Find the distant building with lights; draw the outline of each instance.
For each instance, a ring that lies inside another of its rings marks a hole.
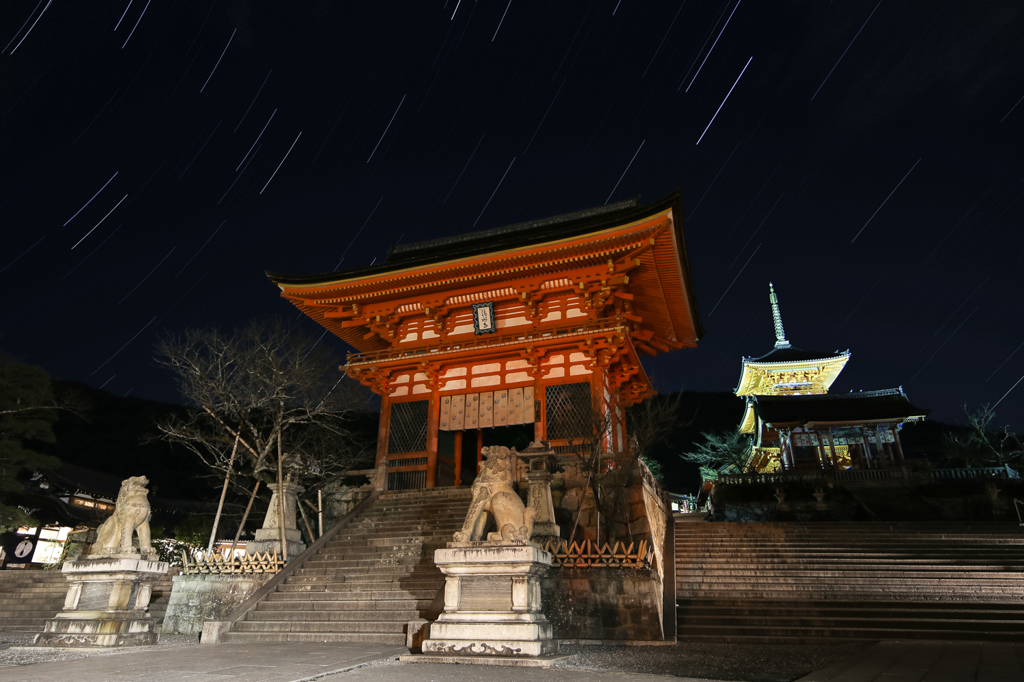
[[[850,351],[828,353],[802,350],[791,345],[785,334],[777,295],[770,283],[770,297],[776,337],[775,347],[768,353],[757,358],[743,357],[740,380],[734,392],[746,402],[739,428],[740,433],[750,435],[752,443],[747,468],[752,471],[867,469],[899,467],[904,459],[899,433],[902,424],[923,420],[928,412],[912,405],[902,388],[834,394],[828,392],[850,358]]]

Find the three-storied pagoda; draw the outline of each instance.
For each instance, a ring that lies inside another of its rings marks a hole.
[[[770,295],[776,338],[774,350],[758,358],[743,357],[740,379],[734,393],[745,399],[745,408],[738,431],[753,437],[748,466],[753,471],[766,472],[793,469],[885,468],[900,465],[904,459],[898,431],[904,423],[923,420],[928,412],[913,406],[901,388],[843,394],[828,394],[829,390],[850,358],[850,350],[832,353],[807,351],[793,347],[786,338],[776,292],[770,283]]]
[[[644,207],[634,200],[485,231],[394,247],[383,264],[321,275],[301,276],[268,273],[285,298],[318,323],[355,348],[341,369],[382,397],[376,462],[388,457],[388,489],[456,485],[475,476],[480,449],[501,427],[525,430],[528,440],[543,440],[564,454],[588,435],[593,410],[600,410],[613,424],[605,446],[610,453],[626,447],[625,408],[654,394],[637,354],[655,355],[695,345],[702,332],[684,240],[679,191]]]

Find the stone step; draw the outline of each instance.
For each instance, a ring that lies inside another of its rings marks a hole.
[[[337,611],[355,612],[394,611],[420,611],[429,607],[433,600],[367,600],[363,601],[295,600],[268,599],[261,602],[256,607],[258,611],[290,611],[299,612],[303,611],[314,612]]]
[[[223,641],[244,642],[276,641],[368,642],[403,645],[406,622],[421,616],[444,587],[444,578],[432,561],[434,551],[449,542],[454,532],[461,529],[471,495],[470,489],[445,489],[385,493],[296,570],[228,632]]]
[[[440,577],[432,580],[373,582],[369,581],[360,582],[347,580],[344,576],[324,576],[325,580],[321,581],[295,581],[290,578],[280,586],[282,592],[301,591],[362,591],[429,590],[440,589],[444,584],[444,579]]]
[[[267,600],[276,601],[348,601],[420,599],[430,601],[437,594],[437,590],[301,590],[286,590],[280,589],[267,596]],[[282,584],[281,588],[289,587]]]
[[[270,620],[250,621],[246,620],[235,623],[232,632],[297,632],[332,633],[403,633],[407,625],[404,621],[322,621]]]
[[[431,586],[425,589],[408,589],[398,586],[376,587],[372,589],[359,589],[355,586],[343,583],[330,586],[298,585],[280,585],[276,594],[288,595],[284,598],[302,598],[298,596],[308,594],[318,598],[343,600],[356,599],[360,600],[371,599],[433,599],[441,585]]]
[[[829,604],[816,605],[760,606],[755,602],[748,601],[736,606],[714,605],[711,600],[695,600],[678,604],[677,615],[679,622],[695,623],[697,619],[724,621],[741,617],[746,622],[763,622],[767,620],[807,619],[830,621],[847,618],[860,620],[903,619],[949,623],[964,621],[1015,623],[1020,627],[1024,622],[1024,603],[1014,608],[986,608],[984,604],[965,603],[962,607],[946,604],[939,604],[932,608],[923,608],[918,603],[872,602],[868,608],[863,601],[854,606],[836,607]]]
[[[725,609],[761,609],[785,611],[786,609],[803,610],[811,609],[823,611],[828,610],[878,610],[887,608],[895,610],[938,611],[981,611],[995,613],[1024,611],[1024,603],[973,603],[969,601],[953,604],[934,601],[903,601],[899,602],[887,601],[843,600],[832,599],[822,600],[749,600],[725,598],[678,599],[677,603],[680,609],[708,608]]]
[[[232,632],[223,634],[221,641],[228,643],[290,642],[314,642],[323,643],[340,642],[365,643],[385,645],[404,646],[406,639],[405,634],[385,633],[324,633],[302,632]]]
[[[246,621],[291,621],[296,620],[306,622],[335,621],[389,621],[406,622],[419,618],[419,612],[415,610],[363,611],[341,610],[328,611],[270,610],[261,610],[257,609],[249,612],[246,616]]]
[[[938,630],[929,628],[869,627],[860,628],[836,624],[830,627],[775,627],[767,629],[762,626],[717,626],[713,625],[685,626],[677,629],[679,639],[690,642],[759,643],[808,643],[834,641],[838,639],[853,640],[887,640],[910,639],[1004,642],[1020,642],[1019,627],[1014,631],[953,629],[949,630]]]
[[[1016,570],[1000,567],[989,567],[989,570],[978,570],[983,567],[963,567],[958,570],[947,566],[930,568],[920,567],[910,570],[904,567],[878,567],[851,569],[832,569],[821,567],[779,568],[775,567],[767,569],[752,566],[731,568],[677,568],[676,576],[679,581],[696,581],[742,579],[756,579],[764,581],[776,578],[811,578],[826,579],[830,578],[857,579],[877,578],[907,580],[919,579],[928,581],[954,579],[959,580],[974,580],[985,582],[993,580],[1004,581],[1024,581],[1024,571]]]
[[[359,592],[363,593],[372,592],[389,592],[406,590],[418,592],[429,591],[435,592],[444,588],[445,581],[440,578],[433,580],[422,580],[411,582],[396,582],[390,583],[368,582],[340,582],[335,578],[329,582],[313,583],[306,582],[296,583],[289,582],[282,586],[281,593],[300,591]]]

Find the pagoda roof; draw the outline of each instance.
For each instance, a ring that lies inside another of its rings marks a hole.
[[[621,222],[625,213],[635,212],[639,200],[635,198],[613,204],[523,222],[491,229],[466,233],[419,242],[397,245],[390,248],[384,261],[379,264],[315,275],[291,275],[267,271],[267,276],[277,284],[288,286],[319,285],[348,280],[365,276],[379,275],[407,268],[438,263],[469,256],[480,255],[511,248],[528,246],[555,239],[586,234],[612,216],[614,222]]]
[[[750,364],[789,363],[836,359],[850,355],[848,350],[844,352],[837,351],[833,352],[813,351],[805,350],[791,346],[785,347],[776,347],[764,355],[754,358],[743,357],[744,362]]]
[[[860,424],[871,423],[899,423],[923,420],[930,411],[913,406],[901,387],[889,389],[842,394],[816,395],[750,396],[741,425],[741,432],[753,432],[754,420],[765,426],[772,428],[818,425]]]
[[[572,269],[606,267],[609,261],[633,256],[627,280],[635,296],[634,311],[657,336],[680,346],[694,346],[703,335],[683,234],[681,191],[677,191],[646,206],[632,200],[487,230],[392,247],[382,264],[316,275],[292,275],[267,271],[267,275],[282,290],[281,294],[314,320],[364,354],[389,348],[391,343],[350,321],[344,323],[340,318],[352,315],[343,306],[379,315],[402,314],[413,308],[444,306],[451,291],[468,289],[490,295],[498,284],[524,278],[556,278]]]
[[[831,353],[805,350],[792,346],[786,337],[778,300],[773,284],[769,282],[770,300],[776,337],[775,347],[769,352],[757,358],[743,357],[741,364],[741,376],[734,393],[739,396],[762,395],[799,395],[827,393],[850,357],[850,351]]]

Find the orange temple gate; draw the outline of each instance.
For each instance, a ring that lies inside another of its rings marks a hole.
[[[638,357],[695,346],[702,333],[686,252],[679,191],[651,204],[639,207],[635,200],[500,228],[393,248],[381,265],[311,277],[268,273],[288,301],[355,349],[341,369],[382,397],[376,462],[388,457],[388,489],[465,485],[475,477],[482,445],[544,440],[564,455],[589,438],[595,411],[609,423],[602,446],[612,453],[626,447],[625,409],[655,393]]]

